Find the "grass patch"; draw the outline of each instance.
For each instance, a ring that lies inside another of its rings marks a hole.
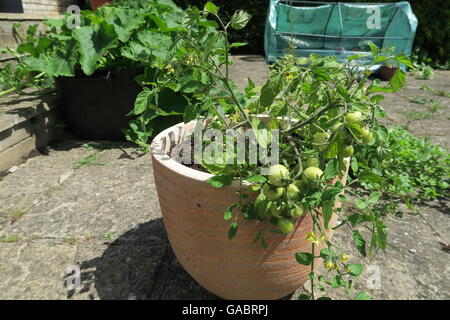
[[[418,111],[407,111],[404,113],[406,118],[409,120],[420,120],[429,119],[433,117],[433,116],[430,112]]]
[[[93,154],[88,156],[76,162],[72,167],[75,170],[80,168],[83,166],[95,166],[106,165],[103,163],[97,162],[97,156]]]
[[[63,242],[64,243],[72,245],[75,245],[78,241],[78,239],[74,237],[68,237],[64,239]]]
[[[28,209],[26,208],[19,208],[21,209],[16,209],[9,213],[9,215],[10,219],[15,221],[16,220],[20,219],[22,216],[28,212]]]
[[[19,236],[17,235],[10,235],[8,236],[0,236],[0,242],[3,243],[10,243],[17,242],[19,240]]]
[[[106,141],[107,142],[103,142],[87,143],[83,144],[82,147],[89,150],[100,150],[98,151],[114,149],[119,148],[121,144],[120,142]]]

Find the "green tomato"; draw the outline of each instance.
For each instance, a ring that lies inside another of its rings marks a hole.
[[[282,196],[284,192],[284,188],[280,187],[278,187],[274,188],[267,184],[265,184],[262,189],[263,193],[267,198],[268,199],[274,201],[278,199]]]
[[[342,125],[342,122],[338,122],[336,123],[332,126],[331,131],[334,132],[338,130]]]
[[[280,218],[281,218],[282,214],[282,208],[275,202],[273,202],[270,207],[270,211],[273,217]]]
[[[318,132],[320,133],[316,133],[313,138],[313,143],[317,145],[314,146],[316,150],[321,151],[322,151],[326,150],[327,146],[327,144],[326,144],[330,136],[328,133],[322,132]]]
[[[269,171],[268,178],[270,183],[276,186],[280,186],[284,185],[284,180],[289,179],[289,170],[284,166],[280,164],[270,166]]]
[[[345,121],[348,123],[360,124],[362,122],[363,118],[363,116],[361,112],[357,111],[355,112],[347,113],[345,116]]]
[[[291,219],[280,218],[278,221],[278,226],[283,234],[287,234],[291,232],[293,230],[294,226],[294,225]]]
[[[362,128],[362,141],[365,145],[366,144],[370,143],[373,139],[373,133],[367,129],[366,128]]]
[[[308,167],[303,171],[303,175],[302,178],[305,183],[308,184],[314,183],[314,181],[319,179],[322,177],[323,173],[324,172],[320,169],[316,167]]]
[[[305,183],[301,180],[297,180],[292,183],[299,189],[300,193],[302,193],[307,187]]]
[[[306,214],[307,211],[304,206],[296,206],[298,207],[294,207],[290,212],[291,216],[294,218],[298,218]]]
[[[294,184],[290,184],[286,189],[288,198],[292,200],[294,200],[299,196],[300,192],[300,191],[296,185]]]
[[[256,199],[255,198],[254,206],[256,210],[258,217],[264,218],[268,217],[267,210],[268,201],[266,197],[263,193],[260,193]]]
[[[339,157],[341,158],[345,158],[353,156],[354,150],[353,146],[349,145],[350,146],[346,146],[339,151]]]
[[[319,158],[314,156],[311,156],[307,158],[306,163],[306,167],[319,167],[320,163],[320,159]]]

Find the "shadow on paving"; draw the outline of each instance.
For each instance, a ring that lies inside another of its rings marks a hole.
[[[87,261],[81,262],[81,282],[83,286],[81,292],[88,291],[93,283],[100,299],[220,299],[204,289],[192,279],[178,262],[170,246],[161,217],[129,230],[109,245],[101,257]],[[69,292],[68,299],[74,293]]]
[[[137,228],[129,230],[108,246],[101,257],[82,262],[80,267],[81,271],[81,282],[83,286],[80,292],[86,292],[92,289],[90,286],[94,285],[99,298],[105,300],[142,299],[156,300],[160,299],[169,300],[176,299],[185,300],[211,300],[222,299],[209,292],[198,284],[183,268],[178,262],[170,246],[161,218],[142,224]],[[293,293],[281,299],[286,300],[292,299]],[[75,292],[70,290],[67,298],[71,298]]]

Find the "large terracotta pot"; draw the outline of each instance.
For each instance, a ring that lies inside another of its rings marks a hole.
[[[97,8],[102,6],[103,5],[112,4],[112,0],[90,0],[91,7],[93,11],[97,10]]]
[[[167,129],[156,136],[151,145],[154,178],[163,217],[163,222],[172,248],[179,262],[198,283],[217,296],[227,299],[279,299],[293,292],[306,282],[311,268],[296,263],[294,253],[311,251],[311,244],[306,239],[306,235],[311,229],[312,223],[309,213],[297,220],[294,232],[286,236],[267,231],[265,237],[269,247],[263,248],[259,243],[251,244],[262,226],[268,227],[266,223],[253,220],[239,219],[237,235],[230,241],[226,235],[231,222],[223,220],[223,212],[232,204],[238,202],[238,197],[234,191],[238,188],[238,182],[231,186],[217,189],[209,185],[206,180],[213,175],[189,168],[177,162],[169,157],[171,147],[179,143],[194,132],[196,121],[192,121],[186,124],[182,123]],[[335,216],[330,223],[333,225],[336,221]]]

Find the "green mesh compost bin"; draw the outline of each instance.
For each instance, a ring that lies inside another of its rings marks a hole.
[[[371,52],[367,41],[371,41],[381,48],[395,47],[395,53],[411,54],[412,46],[418,22],[408,2],[386,3],[346,3],[286,0],[270,0],[265,29],[265,52],[267,62],[271,62],[288,52],[292,52],[297,56],[307,57],[312,53],[329,56],[334,54],[340,62],[352,55]],[[369,62],[363,59],[358,61],[363,64]]]

